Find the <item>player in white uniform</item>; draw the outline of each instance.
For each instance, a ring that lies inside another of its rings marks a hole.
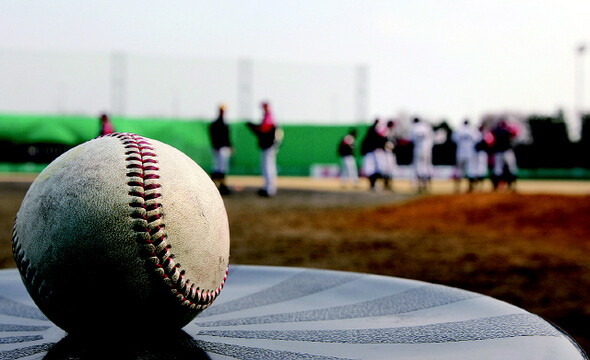
[[[349,182],[356,187],[358,183],[358,170],[354,154],[356,135],[356,130],[352,129],[342,138],[339,144],[338,149],[338,153],[341,159],[341,172],[340,177],[341,185],[344,186]]]
[[[386,141],[384,146],[385,154],[385,159],[384,163],[385,169],[383,174],[384,184],[384,188],[393,191],[393,179],[396,174],[397,170],[397,162],[396,155],[394,152],[396,141],[395,121],[391,120],[387,124],[386,137]]]
[[[456,154],[456,172],[454,176],[455,180],[455,189],[458,193],[460,189],[461,178],[467,178],[469,182],[469,191],[473,190],[476,175],[474,174],[477,160],[476,155],[475,146],[481,139],[481,133],[473,126],[469,122],[469,120],[465,120],[463,124],[452,133],[452,141],[457,145]]]
[[[432,151],[434,143],[434,133],[431,125],[417,118],[416,117],[410,131],[409,139],[413,144],[413,166],[415,171],[417,182],[417,187],[419,192],[428,191],[429,186],[433,171],[432,158]]]

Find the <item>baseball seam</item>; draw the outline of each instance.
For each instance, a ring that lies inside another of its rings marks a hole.
[[[19,241],[16,228],[16,218],[13,226],[12,241],[12,245],[13,257],[20,274],[25,279],[27,283],[31,285],[31,289],[35,289],[38,296],[42,298],[51,296],[51,289],[45,285],[45,283],[43,279],[37,275],[36,269],[31,265],[30,261],[26,258],[25,253]]]
[[[117,138],[121,141],[125,149],[125,157],[129,190],[131,211],[130,215],[133,220],[133,226],[138,244],[143,245],[148,262],[156,273],[179,301],[183,305],[196,310],[202,310],[208,307],[219,294],[227,278],[228,270],[218,288],[214,290],[202,289],[185,277],[185,271],[181,269],[181,264],[174,261],[174,256],[170,251],[171,245],[166,242],[167,236],[164,225],[160,190],[158,160],[153,147],[148,140],[138,135],[127,133],[113,133],[108,136]]]

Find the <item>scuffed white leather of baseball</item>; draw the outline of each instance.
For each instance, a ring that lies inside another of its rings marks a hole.
[[[137,329],[179,329],[188,323],[217,297],[226,279],[229,260],[229,229],[226,211],[221,196],[206,172],[181,151],[161,142],[126,133],[116,133],[89,141],[68,151],[54,161],[37,177],[28,190],[16,218],[13,233],[13,253],[25,286],[35,302],[48,318],[68,332]]]

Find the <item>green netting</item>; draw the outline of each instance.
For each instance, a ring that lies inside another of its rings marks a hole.
[[[17,144],[24,143],[38,143],[38,142],[63,144],[72,146],[95,137],[98,132],[98,121],[94,118],[78,116],[71,116],[65,117],[59,116],[31,115],[0,115],[0,140],[6,140]]]
[[[99,123],[97,118],[86,116],[7,115],[0,115],[0,140],[8,141],[15,144],[44,143],[52,143],[74,146],[98,136]],[[338,163],[336,148],[341,137],[349,130],[350,126],[283,125],[284,138],[277,157],[277,166],[281,175],[309,175],[311,165],[317,163]],[[113,117],[112,121],[116,131],[123,132],[130,132],[167,143],[181,150],[198,163],[206,170],[210,169],[212,163],[208,129],[209,119],[180,120],[176,119],[134,118]],[[234,149],[234,153],[231,160],[231,174],[259,174],[259,151],[256,145],[256,139],[244,122],[232,122],[230,126],[230,134]],[[0,171],[18,171],[19,164],[1,164]],[[22,165],[21,168],[32,169],[31,165]]]

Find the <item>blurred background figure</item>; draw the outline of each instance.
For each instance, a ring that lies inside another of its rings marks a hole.
[[[369,127],[365,136],[361,144],[362,166],[362,172],[365,177],[367,177],[370,183],[370,190],[372,191],[376,190],[376,183],[378,179],[382,178],[382,172],[384,168],[384,160],[385,156],[384,151],[384,145],[386,141],[383,130],[378,128],[379,124],[379,119],[375,119],[374,123]]]
[[[475,154],[470,171],[473,177],[473,184],[474,190],[482,188],[484,180],[488,174],[489,166],[489,154],[491,150],[491,146],[493,143],[493,136],[490,131],[486,129],[484,125],[482,124],[479,129],[480,135],[479,140],[475,146]]]
[[[477,143],[481,140],[481,134],[478,129],[470,124],[469,120],[466,119],[452,134],[452,140],[456,145],[456,167],[454,176],[455,184],[455,191],[460,193],[461,180],[465,177],[469,183],[468,191],[470,192],[474,190],[475,174],[476,150],[475,148]]]
[[[259,190],[258,195],[265,197],[273,197],[277,192],[276,180],[277,182],[276,154],[278,145],[277,143],[280,139],[275,122],[270,109],[270,105],[264,101],[261,105],[263,112],[262,122],[258,125],[248,122],[247,125],[257,138],[259,147],[261,151],[261,170],[264,180],[263,188]]]
[[[341,185],[345,186],[349,183],[356,187],[358,184],[358,170],[354,154],[355,144],[357,132],[355,129],[351,129],[341,140],[338,147],[338,152],[341,162],[341,168],[340,175]]]
[[[384,188],[388,190],[393,190],[393,181],[395,174],[397,171],[397,161],[396,156],[394,151],[397,141],[397,137],[395,129],[395,122],[392,120],[388,120],[385,136],[385,144],[384,148],[385,152],[385,168],[383,174]]]
[[[518,168],[512,142],[514,138],[518,135],[518,129],[514,126],[509,125],[505,119],[501,119],[492,131],[493,139],[492,153],[494,165],[493,166],[493,173],[491,177],[492,179],[494,190],[498,189],[501,183],[505,182],[510,189],[514,190],[515,183],[517,176]]]
[[[418,192],[423,192],[428,191],[433,171],[432,156],[432,151],[434,143],[434,133],[431,125],[416,117],[410,130],[409,140],[413,145],[413,154],[412,163],[414,168],[417,184],[417,188]]]
[[[211,174],[211,177],[222,195],[231,193],[231,191],[225,183],[225,177],[229,170],[229,163],[232,152],[232,146],[229,133],[229,128],[224,119],[225,105],[221,104],[219,107],[218,117],[209,126],[209,132],[213,155],[213,170]]]
[[[114,132],[114,128],[107,114],[104,113],[100,116],[99,120],[99,124],[100,128],[99,132],[99,136],[110,134]]]

